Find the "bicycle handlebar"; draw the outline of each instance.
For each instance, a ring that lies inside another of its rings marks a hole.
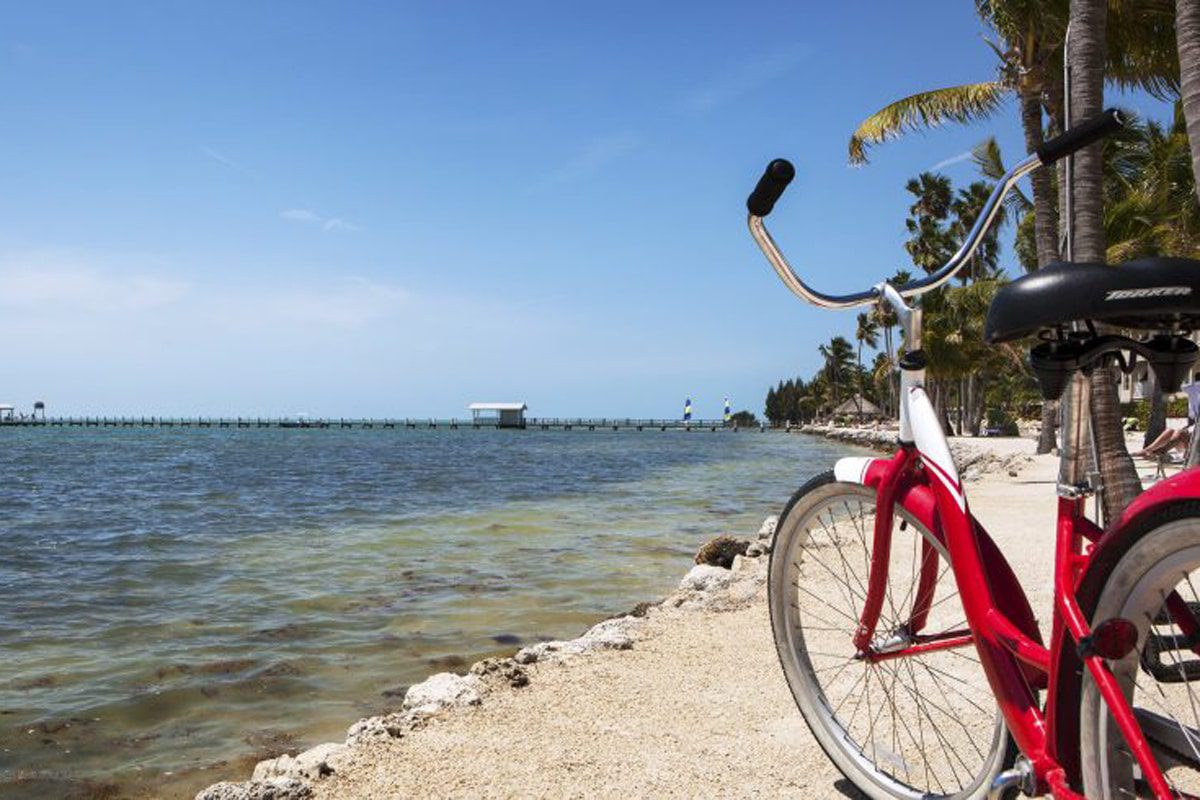
[[[1000,211],[1003,198],[1020,179],[1037,168],[1051,163],[1103,138],[1124,125],[1124,120],[1116,109],[1109,109],[1047,142],[1001,177],[982,209],[967,237],[954,255],[936,272],[895,289],[902,298],[917,296],[940,286],[952,278],[970,259]],[[794,167],[784,159],[776,159],[770,163],[747,201],[748,223],[752,236],[784,284],[797,296],[816,306],[835,309],[847,308],[875,303],[882,296],[881,284],[868,290],[845,295],[829,295],[810,288],[794,271],[766,228],[763,219],[768,215],[794,175]]]
[[[1039,146],[1036,151],[1042,165],[1048,165],[1085,147],[1098,141],[1122,128],[1126,122],[1116,108],[1110,108],[1086,120]]]
[[[795,169],[789,161],[779,158],[770,162],[747,201],[747,208],[750,214],[760,217],[765,217],[771,213],[775,204],[795,175]]]

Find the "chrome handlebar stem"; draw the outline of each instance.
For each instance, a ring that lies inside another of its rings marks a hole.
[[[766,228],[763,217],[749,214],[748,225],[752,236],[783,283],[797,296],[815,306],[832,309],[843,309],[876,303],[883,297],[899,312],[905,298],[915,297],[938,287],[947,282],[968,263],[999,213],[1004,198],[1018,180],[1043,164],[1038,155],[1032,154],[1008,171],[998,182],[967,237],[955,254],[935,273],[894,289],[896,296],[892,296],[883,287],[892,288],[888,284],[882,283],[867,290],[845,295],[829,295],[811,288],[795,272]]]

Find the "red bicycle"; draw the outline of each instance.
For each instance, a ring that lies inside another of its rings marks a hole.
[[[1084,457],[1090,445],[1088,373],[1097,366],[1137,355],[1148,360],[1166,391],[1175,391],[1197,358],[1197,346],[1185,335],[1200,324],[1200,261],[1151,258],[1114,268],[1095,264],[1053,265],[1016,280],[999,290],[989,311],[985,338],[999,343],[1038,334],[1030,359],[1045,398],[1061,398],[1063,419],[1052,611],[1048,645],[1017,577],[969,507],[945,438],[923,385],[920,306],[906,301],[945,283],[969,260],[1008,191],[1021,177],[1103,137],[1122,124],[1111,110],[1051,140],[1002,178],[959,251],[935,274],[898,288],[885,283],[849,296],[826,295],[809,288],[794,272],[762,223],[795,173],[785,160],[772,161],[748,202],[750,232],[783,282],[803,300],[831,309],[885,303],[897,313],[904,334],[898,452],[890,459],[848,457],[795,492],[780,518],[769,571],[769,602],[775,642],[787,681],[807,724],[831,760],[862,791],[875,798],[1000,797],[1017,792],[1058,797],[1190,797],[1200,795],[1200,696],[1190,688],[1200,675],[1200,531],[1200,470],[1187,470],[1152,487],[1103,528],[1085,516],[1085,499],[1103,490]],[[1097,333],[1093,321],[1156,333],[1139,339]]]

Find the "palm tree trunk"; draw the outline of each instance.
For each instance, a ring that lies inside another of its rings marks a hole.
[[[858,397],[856,403],[858,409],[857,420],[860,427],[862,423],[863,374],[861,363],[861,351],[863,340],[859,338],[858,342],[856,362],[857,362],[857,387]]]
[[[1176,0],[1176,34],[1179,57],[1181,82],[1181,97],[1191,152],[1193,174],[1200,176],[1200,0]],[[1200,194],[1200,178],[1196,182],[1196,189]]]
[[[1140,492],[1142,487],[1133,462],[1126,449],[1123,429],[1120,423],[1117,387],[1119,372],[1115,366],[1094,368],[1090,380],[1092,395],[1092,425],[1103,483],[1103,505],[1106,520],[1115,520]],[[1115,425],[1108,421],[1114,419],[1118,421]]]
[[[1092,427],[1103,485],[1103,502],[1106,519],[1116,519],[1142,488],[1133,461],[1126,449],[1118,402],[1115,367],[1094,369],[1091,377],[1093,417]],[[1070,11],[1072,36],[1071,49],[1071,86],[1072,109],[1078,109],[1077,120],[1087,119],[1103,111],[1104,71],[1107,13],[1107,0],[1071,0]],[[1102,149],[1099,143],[1081,149],[1074,157],[1073,178],[1074,256],[1077,261],[1104,263],[1106,244],[1103,221],[1104,201],[1102,182]]]
[[[968,426],[970,435],[978,437],[981,432],[983,415],[984,381],[974,370],[968,377]]]
[[[1166,404],[1162,388],[1154,371],[1150,369],[1150,412],[1147,427],[1143,441],[1143,447],[1147,446],[1166,429]]]
[[[1046,93],[1045,104],[1048,121],[1048,135],[1052,137],[1062,133],[1065,125],[1064,90],[1064,76],[1061,68],[1046,70]],[[1057,197],[1056,213],[1058,226],[1057,231],[1056,255],[1059,259],[1068,257],[1065,246],[1067,231],[1066,209],[1067,179],[1066,168],[1068,159],[1060,159],[1055,165],[1055,174],[1054,187]]]
[[[883,326],[883,348],[888,351],[888,417],[899,415],[895,400],[896,396],[895,381],[895,355],[892,346],[892,326],[885,324]]]
[[[957,389],[957,416],[956,423],[957,435],[961,437],[963,434],[966,402],[965,391],[966,382],[964,377],[960,377]]]
[[[1070,88],[1073,119],[1081,122],[1103,111],[1105,43],[1107,0],[1070,0],[1071,45],[1070,52],[1072,73]],[[1104,263],[1106,250],[1103,220],[1103,208],[1101,143],[1095,143],[1074,154],[1074,184],[1073,189],[1075,257],[1077,261]]]
[[[1034,227],[1039,266],[1044,266],[1059,260],[1058,235],[1058,218],[1053,176],[1047,169],[1034,170],[1031,176],[1035,214]],[[1042,105],[1039,96],[1021,97],[1021,117],[1027,151],[1032,154],[1044,141],[1042,122]]]
[[[1052,400],[1043,400],[1041,415],[1041,429],[1036,450],[1039,455],[1052,452],[1057,445],[1056,434],[1058,420],[1059,402],[1056,398]]]
[[[1042,267],[1059,260],[1060,255],[1058,243],[1058,214],[1057,201],[1050,173],[1045,170],[1035,170],[1031,177],[1033,191],[1035,235],[1038,257],[1038,266]],[[1027,151],[1032,154],[1044,141],[1040,97],[1021,97],[1021,108],[1022,124]],[[1041,431],[1036,450],[1037,454],[1051,453],[1055,448],[1058,419],[1058,400],[1046,400],[1042,404]]]

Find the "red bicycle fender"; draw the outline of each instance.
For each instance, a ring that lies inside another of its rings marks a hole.
[[[1161,481],[1139,495],[1124,511],[1117,525],[1110,528],[1111,532],[1128,528],[1136,518],[1143,514],[1161,507],[1164,503],[1188,499],[1200,499],[1200,469],[1186,469],[1169,478]],[[1107,531],[1101,540],[1101,545],[1111,537]]]

